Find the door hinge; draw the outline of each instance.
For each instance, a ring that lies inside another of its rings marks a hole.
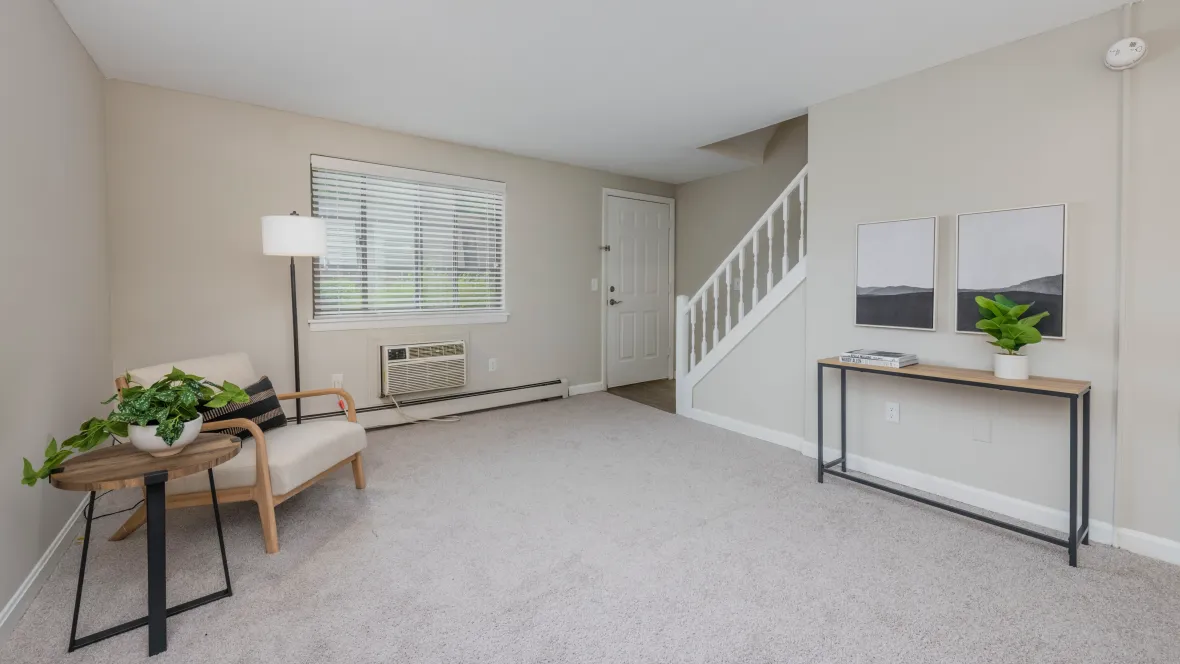
[[[607,245],[603,245],[599,247],[600,250],[609,252],[611,250],[611,246],[609,244]]]

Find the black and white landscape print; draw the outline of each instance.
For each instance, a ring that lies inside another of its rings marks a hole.
[[[877,326],[934,330],[935,324],[936,217],[860,224],[857,228],[856,304],[855,320],[857,325]]]
[[[977,332],[975,325],[979,318],[976,296],[983,295],[994,300],[995,294],[1003,294],[1019,304],[1035,303],[1026,315],[1047,311],[1049,315],[1036,326],[1043,336],[1060,338],[1064,335],[1065,253],[1066,211],[1064,204],[1050,206],[958,215],[958,252],[956,310],[957,331]]]

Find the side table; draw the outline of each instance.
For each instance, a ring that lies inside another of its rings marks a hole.
[[[149,657],[167,650],[166,618],[232,595],[228,565],[212,468],[238,455],[241,447],[239,439],[229,435],[211,433],[201,435],[177,454],[169,457],[154,457],[127,444],[104,447],[67,460],[61,469],[50,475],[50,483],[59,489],[90,492],[68,652],[144,626],[148,627]],[[137,487],[144,488],[146,511],[148,573],[148,615],[77,639],[77,626],[97,491]],[[201,472],[207,471],[225,581],[225,589],[171,607],[167,607],[166,592],[165,524],[166,502],[165,487],[166,481]]]

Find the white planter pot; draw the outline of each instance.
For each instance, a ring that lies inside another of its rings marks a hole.
[[[185,423],[180,438],[170,446],[163,439],[156,435],[157,425],[145,426],[129,425],[129,436],[132,444],[138,449],[156,457],[163,457],[175,455],[182,451],[185,446],[193,441],[199,435],[204,419],[200,416]]]
[[[994,374],[997,378],[1015,380],[1024,380],[1029,378],[1028,361],[1028,356],[1002,354],[994,354]]]

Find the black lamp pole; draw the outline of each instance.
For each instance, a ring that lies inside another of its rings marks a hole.
[[[296,287],[296,276],[294,255],[290,259],[291,310],[292,312],[292,320],[294,359],[295,390],[298,394],[301,388],[300,383],[300,361],[297,304]],[[301,400],[297,397],[295,401],[296,413],[296,424],[301,423]]]

